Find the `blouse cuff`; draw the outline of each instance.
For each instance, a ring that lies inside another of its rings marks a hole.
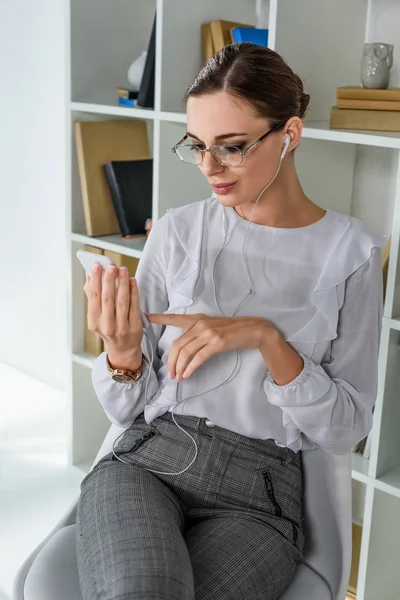
[[[271,374],[269,370],[266,377],[266,382],[270,391],[274,393],[282,394],[286,392],[294,392],[299,390],[306,382],[309,376],[313,370],[313,363],[309,357],[300,352],[297,353],[303,358],[304,364],[303,368],[296,378],[287,384],[281,386],[275,383]]]
[[[113,382],[117,387],[121,387],[121,389],[129,389],[141,386],[148,376],[148,372],[150,367],[148,358],[142,361],[142,374],[140,378],[135,381],[133,380],[127,383],[123,383],[113,380],[108,368],[107,353],[108,352],[104,352],[103,355],[102,366],[103,372],[105,376],[108,380]]]

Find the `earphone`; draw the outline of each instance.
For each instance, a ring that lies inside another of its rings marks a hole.
[[[242,250],[243,258],[250,286],[247,294],[235,309],[231,316],[234,316],[249,296],[253,294],[250,272],[245,253],[245,246],[249,229],[252,223],[254,211],[262,195],[269,187],[278,175],[282,161],[287,151],[291,141],[290,136],[286,133],[285,140],[285,145],[280,157],[279,163],[276,171],[274,175],[267,185],[261,190],[254,205],[243,241]],[[166,475],[179,475],[185,472],[194,462],[198,454],[198,447],[195,439],[178,424],[174,417],[175,407],[185,401],[217,389],[229,381],[235,372],[239,361],[239,354],[236,350],[236,361],[233,369],[229,376],[221,383],[210,390],[183,399],[176,403],[171,412],[172,418],[178,428],[191,438],[195,446],[196,451],[194,457],[186,468],[179,472],[170,472],[158,471],[144,467],[144,469],[154,473]],[[223,228],[223,243],[214,260],[212,268],[212,278],[214,298],[216,305],[223,316],[226,316],[221,309],[217,298],[215,282],[215,274],[214,274],[216,262],[221,253],[225,247],[227,239],[228,231],[225,206],[223,206],[222,218]],[[142,331],[149,344],[151,352],[144,394],[145,406],[150,405],[147,401],[147,390],[154,358],[154,351],[150,340],[146,332]],[[126,432],[126,428],[114,441],[112,447],[112,452],[115,458],[124,463],[130,465],[130,463],[117,456],[114,451],[114,447],[117,440]]]
[[[274,176],[267,186],[262,190],[255,204],[256,207],[260,197],[269,186],[273,182],[277,175],[279,171],[281,163],[286,154],[290,144],[291,140],[289,134],[285,134],[285,144],[281,154],[278,169]],[[226,219],[225,208],[222,215],[224,242],[227,236],[227,224]],[[253,212],[250,218],[250,223],[253,214]],[[253,211],[254,213],[254,208]],[[247,231],[246,234],[247,236]]]
[[[285,145],[281,154],[280,159],[281,160],[283,160],[284,156],[285,156],[291,141],[289,134],[286,134],[285,137]]]

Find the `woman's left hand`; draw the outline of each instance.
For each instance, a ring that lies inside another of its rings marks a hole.
[[[175,378],[179,381],[192,375],[204,362],[217,353],[237,350],[256,349],[261,347],[270,332],[278,333],[269,322],[261,318],[255,317],[213,317],[202,314],[146,314],[149,322],[177,327],[185,329],[185,333],[175,340],[172,344],[168,359],[168,378]]]

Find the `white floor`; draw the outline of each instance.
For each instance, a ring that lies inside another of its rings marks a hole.
[[[40,543],[79,495],[81,481],[85,474],[77,469],[67,467],[67,434],[66,395],[57,390],[0,363],[0,571],[0,600],[11,600],[13,582],[16,571],[31,551]]]

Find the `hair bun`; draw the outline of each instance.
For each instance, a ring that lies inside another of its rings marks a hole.
[[[307,110],[308,105],[310,100],[310,95],[305,93],[302,93],[300,97],[300,118],[303,118]]]

